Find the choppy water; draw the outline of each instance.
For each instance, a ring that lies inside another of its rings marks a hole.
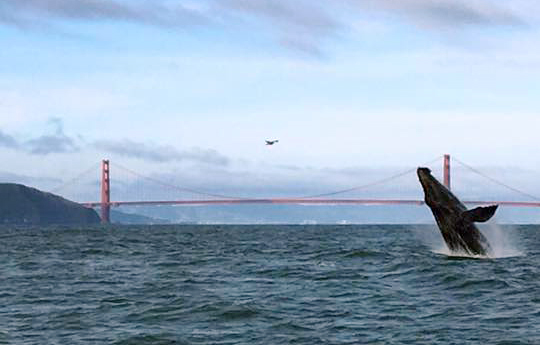
[[[536,344],[540,343],[540,226],[504,227],[487,231],[497,252],[492,259],[453,258],[445,255],[435,226],[198,226],[119,227],[87,229],[1,229],[0,238],[0,344]]]

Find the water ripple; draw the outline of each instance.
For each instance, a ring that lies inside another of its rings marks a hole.
[[[506,227],[509,236],[518,237],[521,248],[517,251],[497,244],[497,250],[507,253],[517,252],[521,255],[490,258],[451,257],[414,239],[436,235],[434,227],[385,226],[240,226],[186,226],[118,227],[82,229],[62,228],[6,228],[0,236],[0,344],[371,344],[540,344],[540,250],[540,226]]]

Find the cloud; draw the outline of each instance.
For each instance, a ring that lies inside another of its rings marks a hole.
[[[147,144],[126,139],[121,141],[109,140],[101,140],[87,145],[81,137],[75,137],[69,136],[64,133],[63,122],[61,118],[54,117],[49,119],[48,123],[53,129],[52,134],[46,134],[23,141],[17,139],[13,136],[0,131],[0,147],[2,147],[35,155],[46,155],[56,153],[71,153],[78,152],[84,149],[92,148],[127,157],[135,158],[147,161],[160,163],[171,162],[190,161],[212,165],[225,166],[229,164],[229,158],[212,149],[206,149],[195,147],[184,150],[179,150],[173,146],[167,145]]]
[[[305,0],[286,1],[282,0],[202,0],[195,5],[188,1],[166,1],[162,0],[148,1],[91,0],[3,0],[0,4],[0,23],[22,27],[41,27],[45,24],[69,21],[92,22],[102,21],[119,22],[129,22],[162,27],[186,27],[199,25],[212,26],[222,29],[224,27],[236,27],[240,22],[251,29],[261,31],[260,21],[264,21],[271,31],[277,30],[278,42],[290,48],[311,53],[319,54],[319,38],[331,35],[339,26],[338,21],[323,8]]]
[[[24,147],[29,153],[37,155],[45,155],[53,153],[62,153],[75,152],[79,150],[73,139],[64,135],[44,135],[37,138],[28,141],[24,143]]]
[[[443,31],[448,32],[475,27],[526,27],[526,21],[514,13],[510,4],[495,3],[489,0],[337,0],[333,1],[275,0],[223,0],[218,2],[223,11],[235,12],[240,18],[253,17],[267,23],[277,36],[280,44],[289,49],[315,56],[324,56],[322,46],[330,39],[338,37],[341,33],[352,29],[358,21],[383,22],[401,20],[405,23],[417,26],[425,30],[438,32]],[[388,14],[394,16],[389,19]]]
[[[50,135],[44,135],[24,142],[22,146],[27,152],[37,155],[45,155],[53,153],[65,153],[78,151],[79,149],[74,140],[66,135],[63,130],[63,121],[59,118],[51,118],[49,122],[55,129],[55,133]]]
[[[14,137],[11,136],[0,131],[0,147],[12,148],[16,148],[20,145],[19,144]]]
[[[101,150],[127,157],[135,158],[143,160],[161,163],[176,161],[193,161],[201,163],[223,166],[229,164],[229,159],[216,151],[210,149],[192,148],[188,150],[179,150],[171,146],[167,146],[141,143],[126,139],[121,141],[109,141],[105,140],[97,141],[93,144],[94,148]]]
[[[319,47],[320,41],[336,34],[342,28],[342,23],[329,11],[328,6],[324,7],[316,2],[300,0],[293,1],[279,0],[225,0],[218,3],[221,10],[238,16],[242,19],[251,18],[255,19],[253,26],[259,25],[261,21],[265,22],[268,28],[277,32],[279,42],[284,46],[313,55],[317,55],[321,54]]]
[[[54,133],[42,135],[25,141],[21,141],[10,135],[0,131],[0,147],[3,147],[36,155],[45,155],[55,153],[66,153],[79,151],[79,148],[74,139],[66,135],[63,130],[63,121],[59,118],[52,118],[48,121],[54,128]]]
[[[337,21],[325,9],[310,2],[301,0],[294,1],[276,0],[226,0],[219,3],[225,8],[233,9],[243,13],[248,13],[263,17],[268,18],[287,26],[294,26],[312,31],[317,31],[326,32],[333,29],[338,26]]]
[[[37,22],[57,20],[107,21],[117,21],[136,22],[161,26],[179,26],[197,24],[205,20],[197,11],[189,9],[176,2],[174,6],[165,6],[164,1],[146,2],[110,0],[3,0],[0,6],[0,20],[7,24],[15,24],[21,26],[31,25]]]
[[[218,3],[220,10],[242,20],[248,20],[249,25],[257,30],[265,29],[274,32],[280,45],[289,49],[314,56],[322,56],[321,43],[328,38],[334,36],[342,27],[342,23],[328,10],[328,6],[322,6],[316,2],[300,0],[295,1],[277,0],[225,0]],[[254,19],[250,23],[249,19]]]
[[[501,3],[496,4],[492,1],[482,0],[372,0],[368,1],[350,0],[357,8],[364,10],[374,10],[390,12],[397,15],[402,16],[415,24],[433,29],[450,28],[460,28],[470,26],[520,26],[525,24],[524,20],[516,15],[508,8],[501,7]]]
[[[323,46],[328,40],[353,27],[358,21],[385,22],[402,18],[404,22],[429,30],[442,31],[463,29],[471,27],[524,26],[527,21],[514,13],[514,9],[521,6],[517,0],[505,2],[495,2],[488,0],[337,0],[333,1],[283,0],[201,0],[197,1],[179,0],[147,0],[133,1],[111,0],[3,0],[0,4],[0,23],[25,27],[41,27],[45,24],[60,22],[96,22],[100,21],[119,22],[128,22],[161,27],[179,27],[183,28],[197,26],[211,27],[218,30],[233,28],[265,37],[269,35],[283,47],[310,55],[319,56],[323,55]],[[391,14],[393,18],[388,19],[387,14]]]

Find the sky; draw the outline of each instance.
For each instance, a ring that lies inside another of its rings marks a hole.
[[[172,0],[3,0],[0,4],[0,152],[0,180],[12,182],[23,182],[47,189],[65,183],[106,158],[141,174],[208,191],[250,194],[309,194],[356,186],[430,162],[447,153],[518,188],[540,195],[539,173],[540,85],[539,5],[535,1],[451,0]],[[264,139],[279,139],[279,143],[270,147],[264,145]]]

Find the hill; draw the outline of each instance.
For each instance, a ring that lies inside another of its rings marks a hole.
[[[128,213],[112,210],[110,215],[112,223],[117,224],[137,224],[135,225],[142,224],[168,224],[172,223],[169,220],[150,217],[133,213]]]
[[[85,208],[77,203],[68,200],[54,194],[43,192],[37,189],[18,184],[8,183],[0,183],[0,224],[50,225],[55,224],[95,224],[101,222],[98,214],[92,209]]]

